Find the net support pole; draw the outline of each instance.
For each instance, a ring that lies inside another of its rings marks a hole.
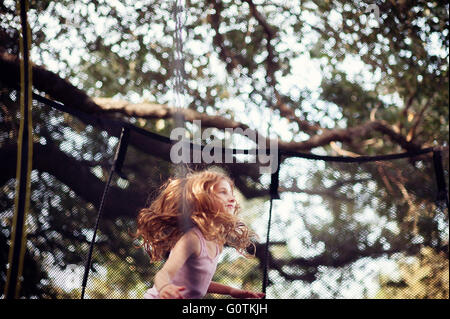
[[[21,26],[21,36],[19,41],[20,53],[21,57],[20,62],[20,122],[17,153],[16,178],[16,185],[14,205],[14,213],[11,230],[10,248],[8,258],[8,267],[4,293],[5,299],[10,299],[19,298],[24,260],[26,248],[26,218],[29,208],[30,203],[32,158],[33,145],[32,136],[32,117],[31,113],[32,89],[32,69],[30,61],[31,31],[27,22],[28,0],[20,0],[18,4]]]
[[[449,201],[446,184],[445,179],[445,175],[443,165],[442,155],[442,151],[439,149],[433,151],[433,160],[436,180],[437,186],[437,190],[438,192],[436,200],[439,201],[443,201],[445,204],[448,211],[449,204]]]
[[[107,195],[114,173],[114,172],[119,173],[121,170],[125,157],[127,149],[129,137],[129,128],[125,126],[122,129],[116,150],[114,161],[111,167],[107,182],[104,189],[99,208],[95,226],[94,231],[85,265],[84,273],[83,277],[82,286],[81,299],[84,299],[85,294],[85,290],[87,283],[89,272],[91,265],[92,255],[95,243],[96,235],[99,225],[100,220],[104,207]]]
[[[265,248],[264,256],[263,269],[263,274],[262,293],[266,294],[269,278],[268,277],[268,271],[270,264],[269,252],[270,240],[270,235],[272,214],[273,202],[274,199],[280,199],[278,191],[279,182],[280,156],[279,150],[275,156],[278,156],[277,165],[276,171],[271,174],[270,195],[270,201],[269,214],[267,228]],[[263,297],[265,300],[266,296]]]

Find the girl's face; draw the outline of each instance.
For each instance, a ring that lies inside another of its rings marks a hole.
[[[233,191],[230,184],[225,180],[222,179],[222,180],[217,183],[214,187],[216,194],[221,200],[225,210],[226,211],[232,214],[234,213],[236,205],[236,201],[234,197]]]

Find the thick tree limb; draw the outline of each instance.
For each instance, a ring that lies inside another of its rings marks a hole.
[[[258,136],[258,133],[250,128],[245,124],[220,116],[215,116],[201,113],[191,109],[178,109],[166,105],[151,103],[139,103],[135,104],[122,100],[117,100],[109,98],[93,98],[93,100],[98,106],[98,111],[106,113],[117,113],[122,114],[128,117],[136,117],[150,119],[169,119],[173,117],[176,112],[180,112],[184,115],[185,121],[192,122],[195,120],[200,120],[203,128],[215,128],[222,129],[231,128],[233,129],[240,128],[244,131],[246,130]]]
[[[60,150],[55,146],[49,144],[45,145],[34,143],[33,148],[33,169],[50,174],[69,187],[79,196],[87,202],[92,203],[98,210],[105,183],[91,172],[88,166],[82,164],[74,158],[69,156]],[[144,205],[148,194],[141,190],[132,188],[125,190],[115,186],[111,186],[106,201],[104,218],[111,219],[128,215],[132,217],[136,214],[138,209]],[[0,147],[0,157],[2,164],[2,173],[0,176],[0,185],[2,185],[8,180],[15,177],[16,168],[17,144],[7,144]]]
[[[141,103],[137,104],[132,104],[122,101],[115,101],[103,98],[92,99],[83,92],[55,74],[41,67],[33,66],[33,85],[37,90],[46,92],[54,99],[63,103],[69,107],[98,115],[112,113],[118,113],[146,118],[169,118],[175,110],[167,106]],[[420,149],[419,145],[407,141],[405,137],[398,133],[385,122],[377,120],[365,123],[355,127],[345,129],[323,130],[322,134],[315,135],[306,141],[298,142],[285,142],[278,139],[278,146],[280,150],[293,151],[309,151],[314,148],[324,146],[334,141],[345,142],[350,142],[355,139],[362,140],[372,137],[373,130],[387,136],[396,144],[409,151]],[[241,135],[255,136],[266,141],[266,147],[270,146],[269,141],[261,134],[244,124],[218,116],[212,116],[191,110],[183,110],[186,120],[201,120],[202,126],[223,129],[228,128],[248,130]],[[19,65],[15,57],[4,53],[0,53],[0,69],[6,70],[0,74],[0,81],[15,89],[18,84]],[[112,135],[118,136],[118,132]]]
[[[32,77],[33,88],[46,93],[52,97],[55,100],[63,102],[67,106],[72,108],[81,110],[88,113],[93,113],[98,111],[98,107],[86,93],[72,85],[66,80],[61,78],[56,74],[45,69],[44,67],[33,64]],[[18,57],[9,54],[5,52],[0,52],[0,78],[0,82],[12,88],[17,88],[20,82],[19,62]]]

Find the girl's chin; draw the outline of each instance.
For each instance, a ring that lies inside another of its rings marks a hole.
[[[232,215],[236,214],[235,213],[235,209],[234,208],[232,209],[229,208],[227,211]]]

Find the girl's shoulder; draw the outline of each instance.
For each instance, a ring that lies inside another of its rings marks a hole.
[[[189,229],[185,234],[183,234],[179,241],[181,241],[186,245],[190,247],[197,257],[198,256],[199,256],[201,252],[201,241],[199,231],[194,228]]]

